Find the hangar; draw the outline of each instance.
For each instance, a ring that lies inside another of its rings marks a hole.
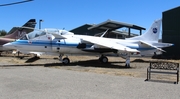
[[[142,34],[142,30],[145,30],[145,28],[132,24],[125,23],[111,20],[108,20],[101,23],[97,24],[85,24],[81,26],[71,30],[69,31],[72,32],[76,34],[87,35],[92,35],[99,36],[106,31],[107,31],[106,35],[103,37],[114,38],[118,38],[123,39],[125,38],[137,36],[137,34],[133,34],[131,33],[131,29],[139,30],[140,31],[140,35]],[[121,29],[119,28],[124,28],[128,29],[128,33],[127,31],[120,31],[117,29]]]
[[[180,6],[175,8],[174,8],[163,12],[162,15],[162,33],[163,31],[162,36],[162,42],[172,43],[175,45],[171,47],[170,47],[163,49],[167,52],[163,53],[163,56],[166,56],[168,58],[172,58],[176,59],[177,57],[179,60],[180,56],[180,39],[179,41],[180,37]]]

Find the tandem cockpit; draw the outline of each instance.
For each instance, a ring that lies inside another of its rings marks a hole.
[[[34,30],[34,31],[27,34],[26,34],[19,39],[22,40],[27,40],[36,38],[40,36],[46,35],[47,34],[51,34],[64,35],[74,35],[74,33],[64,30],[56,29],[45,29],[41,30]]]

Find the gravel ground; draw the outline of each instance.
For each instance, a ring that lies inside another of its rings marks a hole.
[[[48,68],[32,66],[28,67],[2,67],[0,70],[0,93],[1,99],[161,99],[179,99],[180,95],[179,96],[180,86],[176,84],[149,82],[145,82],[143,78],[139,78],[124,76],[116,76],[104,74],[100,74],[94,73],[84,72],[65,70],[53,68]]]
[[[84,56],[74,57],[70,57],[72,63],[68,66],[64,66],[58,62],[57,58],[50,56],[42,56],[41,59],[37,60],[30,61],[30,57],[25,57],[24,59],[20,59],[10,56],[6,56],[0,57],[0,95],[1,99],[121,99],[140,99],[144,98],[149,99],[160,99],[158,98],[167,99],[179,99],[180,95],[180,88],[179,84],[174,84],[166,81],[175,81],[175,77],[171,77],[171,75],[166,76],[162,75],[153,75],[154,80],[159,79],[163,82],[157,81],[144,81],[146,78],[146,70],[149,64],[149,61],[157,61],[159,60],[144,59],[146,58],[136,60],[132,58],[131,63],[131,68],[124,68],[124,60],[117,58],[109,58],[110,64],[101,64],[97,61],[98,57],[88,57]]]

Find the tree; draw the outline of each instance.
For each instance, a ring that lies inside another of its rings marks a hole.
[[[7,34],[8,33],[4,30],[0,30],[0,36],[3,36]]]

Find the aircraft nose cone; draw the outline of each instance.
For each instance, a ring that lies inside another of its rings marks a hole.
[[[13,49],[13,47],[11,43],[6,43],[8,44],[4,44],[3,47],[9,49]]]

